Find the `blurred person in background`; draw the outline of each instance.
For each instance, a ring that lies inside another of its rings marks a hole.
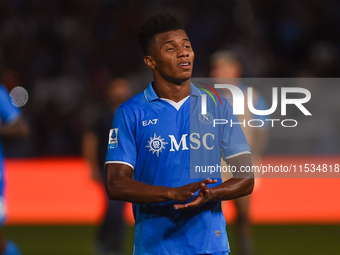
[[[89,162],[91,170],[91,178],[94,180],[104,184],[105,177],[104,172],[104,164],[107,146],[108,135],[115,112],[119,105],[131,97],[132,93],[130,85],[128,80],[124,78],[115,78],[109,82],[109,84],[103,92],[104,104],[98,107],[95,114],[93,114],[95,117],[88,126],[83,136],[83,140],[82,149],[84,158]],[[118,201],[108,200],[108,205],[104,220],[100,226],[96,242],[96,250],[99,255],[106,255],[122,254],[122,248],[124,228],[124,223],[122,215],[122,211],[124,206],[124,202]]]
[[[247,93],[246,92],[247,88],[245,84],[241,82],[240,78],[242,77],[242,65],[236,53],[232,51],[222,50],[214,53],[211,57],[211,71],[210,76],[213,78],[231,78],[235,85],[241,89],[246,97]],[[237,212],[237,231],[238,249],[241,255],[246,255],[253,254],[253,243],[251,235],[251,230],[249,216],[250,195],[234,199]],[[251,159],[254,166],[259,165],[261,155],[267,147],[268,141],[268,129],[266,125],[258,128],[253,128],[247,125],[241,125],[241,126],[251,149]],[[261,93],[255,89],[253,89],[253,100],[255,109],[260,110],[267,110],[268,108],[267,102]],[[265,119],[269,116],[261,116],[252,114],[248,109],[248,107],[244,107],[246,113],[242,116],[238,116],[239,122],[246,123],[251,119],[259,119],[266,123]],[[233,104],[231,92],[227,89],[221,89],[219,92],[220,96],[225,97],[232,104]],[[224,160],[221,160],[221,165],[225,165]],[[244,102],[248,102],[246,98]]]
[[[21,112],[18,108],[14,106],[8,93],[5,87],[0,84],[0,224],[3,225],[5,221],[6,215],[5,207],[4,188],[4,154],[1,142],[5,139],[20,139],[28,136],[29,132],[29,128],[26,122],[23,118]],[[0,254],[7,255],[20,255],[21,253],[19,249],[14,242],[10,241],[4,239],[0,232]]]

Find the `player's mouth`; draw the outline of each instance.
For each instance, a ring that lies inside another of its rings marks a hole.
[[[191,63],[189,62],[181,62],[181,64],[180,62],[178,66],[181,68],[186,70],[191,69]]]

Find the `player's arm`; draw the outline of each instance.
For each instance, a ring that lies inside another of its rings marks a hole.
[[[108,197],[112,200],[117,200],[135,203],[158,203],[173,200],[179,202],[184,202],[194,195],[194,193],[202,188],[207,184],[217,182],[214,180],[208,179],[183,186],[175,188],[151,185],[132,179],[131,178],[133,170],[130,166],[124,164],[114,163],[110,163],[105,166],[106,173],[105,184]]]
[[[235,172],[233,177],[219,185],[211,188],[205,186],[201,189],[199,193],[190,203],[184,204],[178,204],[173,207],[176,209],[182,209],[200,206],[201,205],[207,202],[217,200],[229,200],[248,195],[252,192],[254,185],[254,174],[251,172],[241,172],[241,167],[249,166],[251,170],[251,160],[249,154],[244,154],[239,156],[228,159],[227,163],[239,170]]]
[[[250,170],[252,165],[251,163],[250,154],[244,154],[239,156],[231,158],[227,160],[228,165],[235,167],[238,170],[234,173],[234,177],[224,182],[220,185],[210,188],[211,196],[211,200],[229,200],[248,195],[253,192],[254,182],[254,174],[251,172],[242,172],[248,165]]]
[[[0,126],[0,137],[12,138],[16,138],[15,139],[27,137],[29,134],[29,128],[27,122],[22,118],[24,117],[20,116],[18,118],[8,123],[2,124]]]

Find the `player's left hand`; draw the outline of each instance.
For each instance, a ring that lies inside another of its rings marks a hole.
[[[198,195],[190,202],[186,204],[176,204],[174,205],[174,209],[187,209],[200,206],[205,203],[209,201],[210,201],[212,195],[209,187],[205,186],[200,190],[200,191]]]

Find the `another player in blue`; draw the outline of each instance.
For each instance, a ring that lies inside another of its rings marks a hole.
[[[253,173],[235,173],[235,177],[223,183],[220,178],[216,179],[206,178],[206,176],[219,177],[220,173],[208,174],[203,167],[218,168],[221,156],[238,170],[243,166],[251,166],[250,150],[242,130],[238,125],[231,127],[227,125],[213,126],[213,119],[233,119],[237,123],[237,118],[232,115],[232,108],[226,100],[222,100],[222,104],[215,105],[212,99],[207,100],[207,113],[202,115],[201,110],[203,90],[196,88],[190,81],[194,59],[194,53],[189,39],[178,20],[170,15],[159,15],[149,19],[142,27],[139,37],[145,55],[144,60],[153,73],[154,79],[144,91],[121,105],[116,112],[109,138],[106,162],[106,189],[110,199],[132,202],[136,222],[135,227],[134,254],[205,254],[226,255],[230,252],[224,217],[221,208],[221,201],[237,198],[251,193],[254,185]]]
[[[5,87],[0,84],[0,224],[3,225],[5,221],[6,213],[5,209],[4,188],[4,170],[3,159],[4,155],[2,146],[1,141],[4,138],[20,138],[24,137],[28,135],[28,126],[21,116],[21,111],[16,107],[12,104],[11,99]],[[0,254],[7,255],[20,255],[21,253],[17,246],[11,241],[6,241],[0,233]]]

